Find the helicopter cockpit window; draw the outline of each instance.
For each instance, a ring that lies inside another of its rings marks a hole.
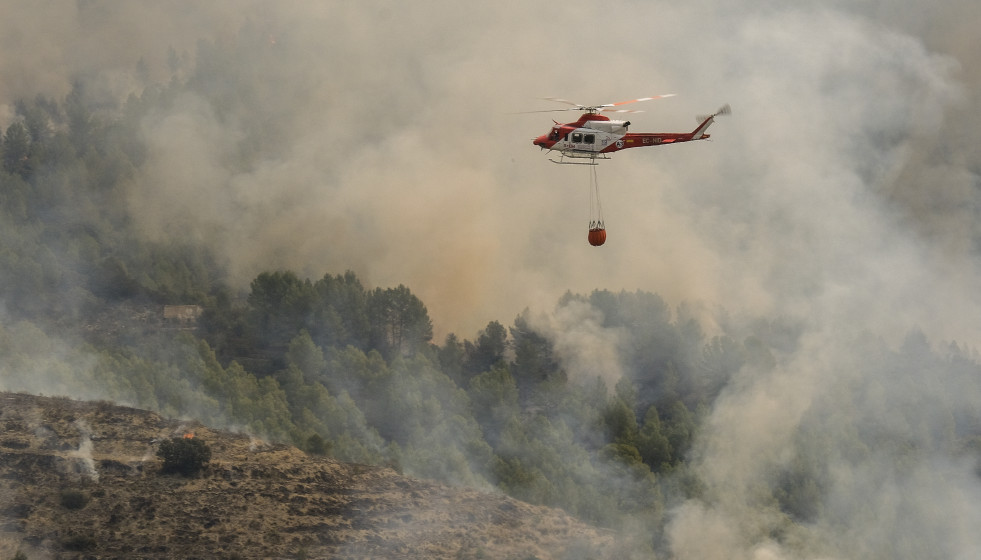
[[[572,136],[572,142],[575,143],[581,143],[583,140],[583,134],[581,133],[573,133]]]
[[[559,132],[557,129],[553,129],[549,137],[549,140],[554,141],[558,140],[559,138]]]

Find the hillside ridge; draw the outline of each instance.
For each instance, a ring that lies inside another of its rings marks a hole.
[[[197,422],[168,419],[156,413],[103,402],[87,402],[17,393],[0,393],[0,559],[12,558],[19,551],[31,558],[513,558],[522,560],[605,557],[614,545],[614,533],[584,524],[559,510],[526,504],[497,493],[450,486],[403,476],[389,468],[339,462],[329,458],[309,455],[289,445],[267,443],[245,434],[213,429]],[[196,477],[162,474],[155,452],[160,441],[185,434],[202,439],[212,451],[210,464]]]

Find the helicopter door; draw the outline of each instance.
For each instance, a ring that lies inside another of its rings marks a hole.
[[[581,151],[595,151],[595,144],[596,140],[595,133],[573,132],[571,135],[572,148]]]

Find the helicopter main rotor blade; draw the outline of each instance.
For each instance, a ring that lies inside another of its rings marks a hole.
[[[597,107],[615,107],[632,103],[653,100],[665,98],[674,96],[676,94],[663,94],[658,96],[641,98],[625,101],[620,102],[605,104]]]
[[[559,98],[551,97],[545,97],[541,99],[552,101],[563,103],[570,105],[572,105],[577,108],[582,108],[586,106],[580,104],[567,100]]]
[[[634,113],[643,112],[642,110],[624,109],[620,109],[616,107],[628,104],[645,101],[660,99],[674,96],[676,94],[664,94],[656,96],[634,99],[626,101],[590,106],[583,105],[569,100],[555,97],[544,97],[540,99],[562,103],[573,106],[565,109],[537,110],[521,112],[517,114],[530,113],[560,112],[567,111],[585,111],[591,113],[603,112]]]
[[[558,112],[562,112],[578,110],[585,110],[578,107],[572,107],[574,108],[562,109],[540,110],[524,111],[512,113],[510,114],[526,114],[537,113]]]

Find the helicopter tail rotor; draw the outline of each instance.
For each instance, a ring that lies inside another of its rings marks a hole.
[[[731,114],[731,107],[727,104],[719,108],[717,112],[711,115],[695,117],[699,125],[691,135],[691,140],[706,139],[710,136],[705,132],[714,121],[717,116],[727,115]]]
[[[709,115],[700,115],[696,116],[696,121],[700,124],[707,120],[718,116],[722,116],[731,115],[732,112],[729,104],[726,104],[718,109],[716,113]]]

